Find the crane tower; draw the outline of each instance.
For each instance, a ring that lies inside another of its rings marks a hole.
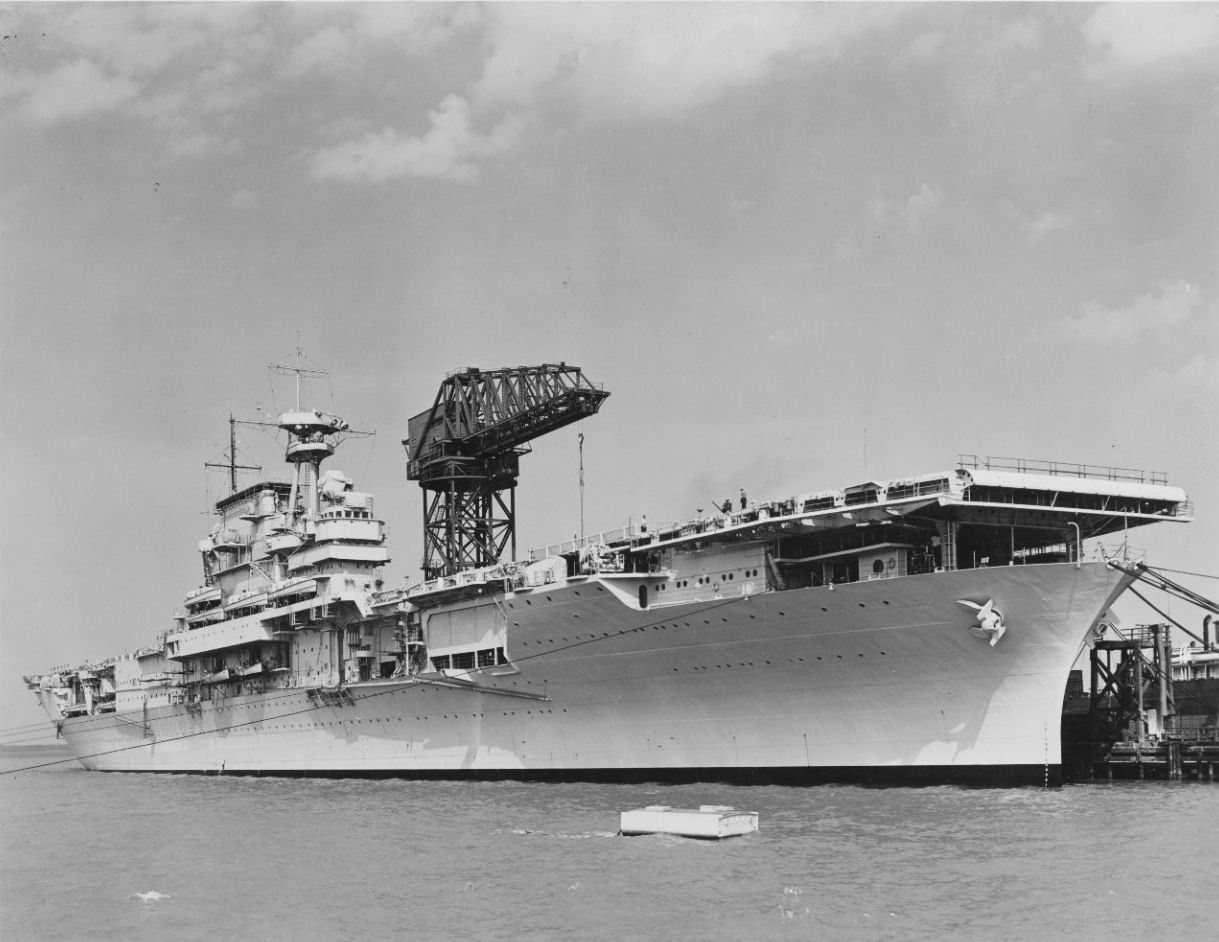
[[[483,371],[474,366],[446,377],[431,408],[409,419],[407,439],[403,442],[408,455],[408,480],[417,480],[424,491],[424,578],[429,580],[470,568],[495,565],[510,542],[515,557],[515,487],[519,473],[519,455],[526,453],[528,441],[596,413],[609,393],[589,382],[579,368],[561,363]]]

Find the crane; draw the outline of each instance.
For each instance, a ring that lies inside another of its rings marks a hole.
[[[519,474],[519,460],[530,440],[596,413],[609,393],[589,382],[579,368],[562,363],[484,370],[472,366],[446,376],[431,408],[410,418],[404,446],[408,454],[407,476],[424,490],[424,576],[427,581],[467,569],[495,565],[510,542],[515,557],[515,488]]]

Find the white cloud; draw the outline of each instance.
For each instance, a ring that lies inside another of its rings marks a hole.
[[[1072,221],[1071,217],[1063,213],[1051,212],[1044,212],[1034,220],[1023,223],[1026,239],[1029,245],[1036,245],[1052,232],[1066,229],[1071,225]]]
[[[1039,21],[1031,17],[1020,17],[1009,22],[999,31],[990,35],[980,43],[976,50],[977,55],[983,60],[994,64],[1013,55],[1020,55],[1038,51],[1043,44],[1042,29]]]
[[[136,97],[140,87],[131,78],[104,74],[93,61],[82,58],[63,64],[31,84],[29,94],[24,103],[26,114],[38,123],[51,124],[64,120],[113,111]]]
[[[1183,322],[1201,309],[1202,305],[1198,288],[1184,281],[1162,283],[1156,292],[1145,294],[1125,306],[1109,307],[1095,301],[1085,304],[1079,316],[1066,320],[1062,326],[1063,332],[1071,338],[1086,341],[1129,341],[1142,334],[1173,326]]]
[[[513,145],[521,129],[520,123],[512,119],[502,122],[486,134],[477,133],[471,122],[469,105],[461,96],[449,95],[429,114],[430,128],[420,136],[404,136],[389,128],[324,150],[314,156],[311,169],[315,177],[376,182],[405,177],[432,177],[459,180],[471,179],[477,175],[477,161],[502,153]]]
[[[1203,393],[1207,395],[1207,401],[1212,404],[1219,400],[1219,357],[1215,356],[1198,355],[1176,368],[1164,369],[1152,374],[1150,381],[1157,386],[1174,391],[1188,393]]]
[[[166,139],[166,151],[176,157],[190,157],[195,158],[218,154],[235,154],[241,149],[240,142],[209,133],[170,133]]]
[[[86,4],[75,6],[67,16],[60,11],[47,11],[42,29],[58,46],[74,50],[104,64],[115,72],[133,77],[147,76],[173,67],[191,52],[216,45],[231,55],[242,46],[246,38],[256,33],[257,12],[253,5],[236,3],[204,4],[141,4]]]
[[[916,193],[909,197],[901,214],[904,221],[911,232],[916,234],[921,231],[924,221],[937,211],[943,200],[943,192],[923,182]]]
[[[6,97],[16,98],[18,110],[34,123],[52,124],[104,114],[153,119],[161,128],[194,126],[193,137],[208,134],[204,114],[232,113],[260,90],[239,63],[262,64],[268,42],[259,20],[242,4],[87,4],[74,7],[69,15],[34,4],[23,9],[22,32],[44,37],[41,47],[28,47],[26,59],[37,66],[19,72],[16,84],[6,82]]]
[[[248,188],[238,188],[226,201],[231,208],[239,210],[244,210],[252,208],[258,205],[261,200],[260,194],[255,191]]]
[[[411,54],[428,50],[448,42],[461,31],[481,25],[486,17],[478,5],[468,3],[446,4],[414,3],[365,3],[358,7],[359,14],[353,25],[353,33],[361,40],[389,41]]]
[[[106,112],[154,122],[178,153],[207,153],[207,139],[218,140],[217,122],[227,122],[277,92],[273,79],[342,73],[363,81],[372,54],[392,65],[388,52],[410,57],[446,49],[445,71],[462,77],[431,115],[430,129],[417,135],[370,109],[391,106],[384,93],[400,85],[368,75],[369,112],[359,116],[365,127],[388,123],[386,130],[318,152],[313,163],[315,175],[348,180],[420,175],[461,179],[475,176],[480,162],[507,150],[543,107],[557,103],[588,123],[642,116],[671,119],[734,90],[763,82],[797,60],[828,60],[842,54],[848,41],[907,14],[899,6],[864,4],[459,4],[375,3],[289,7],[273,16],[255,4],[95,4],[73,8],[70,18],[31,8],[37,31],[47,34],[46,56],[34,69],[13,73],[3,94],[37,122],[50,123]]]
[[[1212,69],[1219,54],[1219,5],[1211,3],[1117,3],[1099,6],[1082,28],[1082,36],[1098,55],[1089,72],[1094,78],[1121,78],[1151,70],[1165,69],[1174,71],[1194,67]]]
[[[835,246],[834,253],[834,260],[840,262],[849,262],[854,260],[859,257],[860,251],[858,244],[854,239],[848,236],[844,236],[838,240]]]
[[[731,89],[753,84],[767,77],[784,56],[831,56],[837,54],[843,41],[901,13],[884,5],[723,4],[499,4],[488,7],[487,46],[492,50],[469,97],[480,104],[532,105],[550,95],[577,105],[586,119],[632,115],[673,115],[711,100]]]
[[[482,24],[483,16],[480,8],[473,4],[440,5],[402,2],[352,5],[355,16],[347,23],[337,25],[332,21],[344,12],[343,8],[323,7],[324,24],[292,49],[280,71],[284,77],[296,77],[317,71],[350,70],[362,64],[364,50],[370,46],[395,46],[408,55],[414,55],[437,47],[451,40],[458,32]],[[303,19],[311,27],[320,23],[316,17],[307,14]]]
[[[319,30],[296,46],[288,56],[280,71],[284,77],[297,77],[316,70],[329,69],[339,64],[350,63],[353,58],[353,39],[351,32],[332,25]]]
[[[941,31],[936,30],[922,33],[909,43],[893,60],[893,66],[901,68],[912,64],[928,62],[937,58],[943,50],[946,39],[945,34]]]

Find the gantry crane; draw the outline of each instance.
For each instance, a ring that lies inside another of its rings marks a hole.
[[[510,542],[515,558],[515,488],[519,473],[519,457],[530,440],[596,413],[609,393],[590,384],[579,368],[562,363],[481,371],[474,366],[446,377],[431,408],[409,419],[407,439],[403,442],[408,454],[408,480],[417,480],[424,491],[424,578],[429,580],[471,568],[495,565]]]

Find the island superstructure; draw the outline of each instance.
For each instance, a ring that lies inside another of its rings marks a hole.
[[[171,629],[134,654],[26,678],[82,765],[97,770],[601,780],[1048,784],[1060,781],[1059,717],[1068,671],[1134,577],[1104,558],[1133,526],[1190,520],[1189,500],[1159,474],[1041,462],[961,458],[948,470],[724,507],[673,524],[619,527],[517,554],[513,489],[528,439],[596,413],[607,396],[575,367],[556,365],[456,372],[446,379],[432,407],[409,421],[408,476],[424,488],[425,580],[411,586],[385,586],[386,537],[371,498],[339,471],[322,469],[348,430],[338,416],[299,407],[279,417],[292,479],[237,489],[216,503],[216,523],[200,546],[204,584],[188,593]]]

